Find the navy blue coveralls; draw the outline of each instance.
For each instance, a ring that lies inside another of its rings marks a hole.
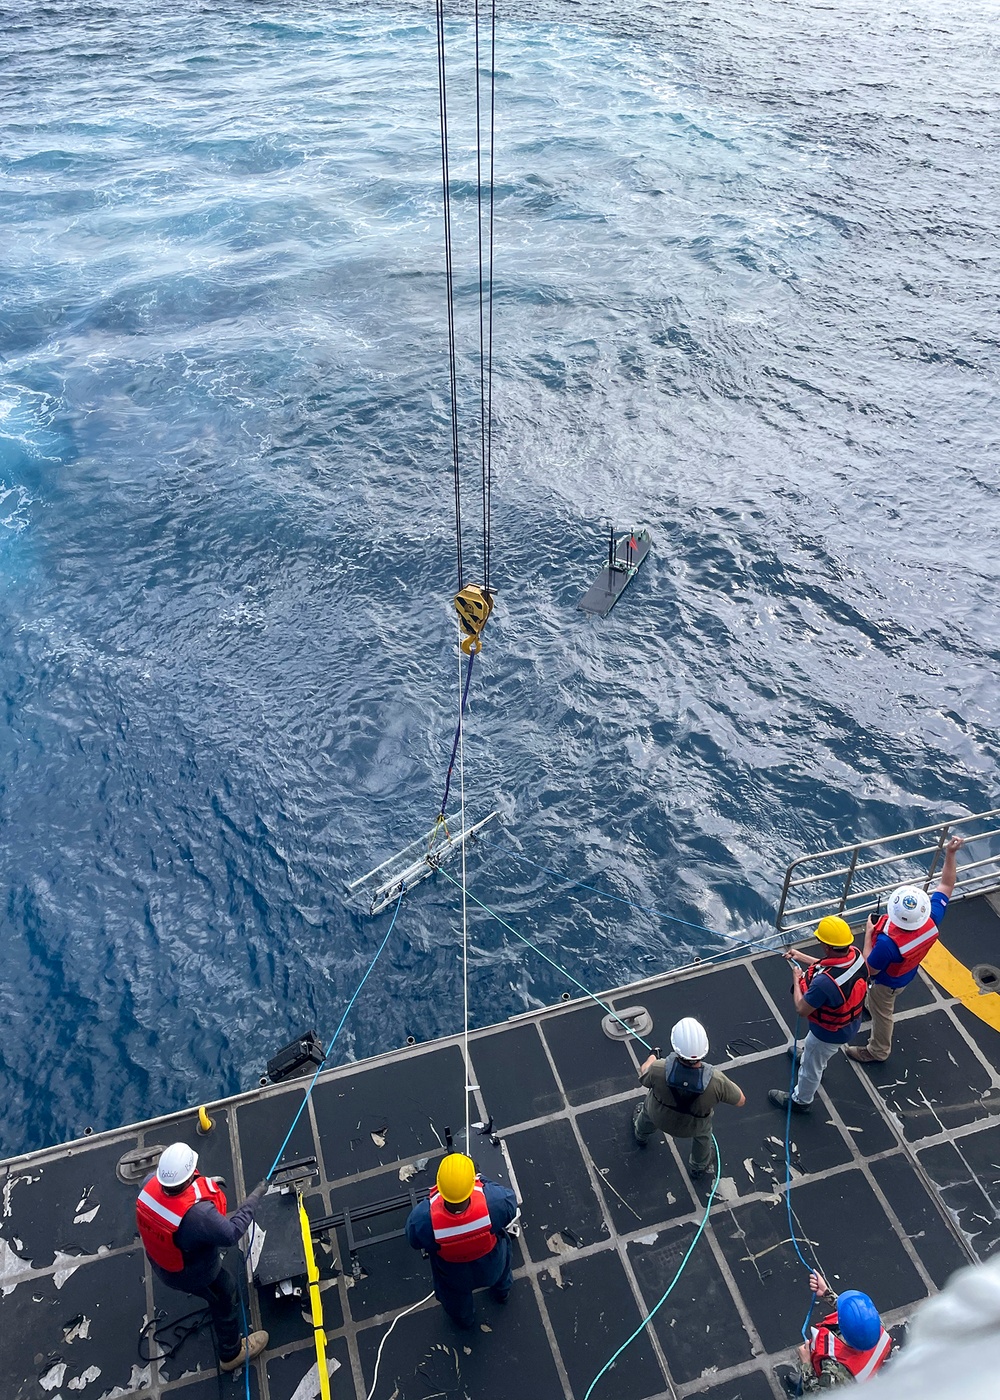
[[[165,1271],[150,1259],[151,1267],[160,1280],[170,1288],[203,1298],[209,1308],[218,1343],[220,1360],[229,1361],[239,1355],[242,1345],[239,1297],[237,1281],[223,1263],[221,1251],[236,1245],[250,1226],[263,1189],[259,1187],[228,1217],[221,1214],[211,1201],[196,1202],[186,1213],[174,1235],[174,1242],[184,1257],[184,1268],[176,1272]],[[152,1178],[152,1174],[143,1181],[143,1187]]]
[[[482,1184],[491,1223],[498,1240],[491,1252],[480,1259],[467,1263],[453,1263],[440,1259],[432,1228],[429,1200],[422,1201],[411,1211],[405,1226],[406,1237],[412,1247],[427,1252],[431,1260],[435,1294],[444,1309],[459,1326],[470,1329],[474,1323],[473,1289],[488,1287],[496,1301],[504,1301],[512,1286],[512,1246],[504,1229],[514,1220],[518,1209],[515,1195],[510,1189],[484,1178]]]

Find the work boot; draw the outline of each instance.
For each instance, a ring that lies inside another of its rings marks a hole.
[[[792,1113],[806,1114],[810,1112],[812,1105],[801,1104],[785,1090],[771,1089],[768,1093],[768,1098],[771,1104],[783,1111],[787,1111],[790,1103]]]
[[[882,1063],[883,1061],[871,1053],[867,1046],[849,1046],[844,1048],[846,1055],[851,1059],[856,1062],[864,1064],[873,1063]]]
[[[639,1117],[642,1111],[642,1104],[634,1112],[632,1118],[632,1127],[634,1140],[639,1147],[644,1148],[648,1147],[648,1139],[639,1139],[636,1129]]]
[[[784,1388],[788,1395],[794,1397],[801,1397],[803,1394],[803,1387],[801,1377],[793,1373],[790,1374],[786,1373],[781,1377]]]
[[[786,1055],[793,1060],[797,1060],[801,1054],[801,1048],[798,1044],[794,1042],[786,1047]]]
[[[267,1347],[269,1339],[269,1333],[263,1329],[252,1333],[241,1342],[240,1350],[236,1357],[229,1360],[220,1360],[219,1365],[219,1370],[226,1373],[232,1372],[256,1357]]]

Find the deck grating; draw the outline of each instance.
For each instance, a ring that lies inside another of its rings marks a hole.
[[[376,1400],[462,1393],[479,1400],[581,1400],[595,1374],[659,1299],[700,1222],[708,1187],[689,1181],[676,1144],[658,1141],[641,1151],[630,1138],[630,1113],[640,1099],[633,1048],[604,1037],[599,1008],[576,1001],[473,1033],[470,1049],[478,1113],[494,1116],[502,1149],[477,1136],[472,1147],[486,1175],[515,1182],[523,1197],[523,1238],[515,1247],[515,1287],[505,1308],[478,1294],[476,1330],[460,1334],[434,1303],[402,1318],[385,1348]],[[1000,1249],[1000,1035],[921,975],[900,1001],[892,1060],[864,1071],[841,1056],[831,1062],[813,1115],[792,1121],[796,1227],[836,1287],[864,1287],[896,1326],[959,1266]],[[63,1388],[101,1400],[111,1392],[144,1400],[237,1400],[245,1385],[216,1376],[210,1332],[197,1332],[170,1357],[143,1366],[136,1344],[152,1307],[174,1321],[195,1306],[154,1281],[133,1233],[134,1189],[118,1183],[113,1167],[127,1149],[184,1138],[198,1147],[206,1171],[227,1176],[231,1200],[266,1172],[302,1099],[304,1080],[258,1090],[212,1108],[216,1129],[197,1139],[191,1114],[150,1122],[0,1164],[0,1379],[11,1400],[49,1400]],[[595,1391],[595,1400],[769,1400],[780,1395],[773,1366],[790,1359],[806,1301],[803,1271],[790,1246],[784,1194],[783,1116],[768,1106],[766,1089],[789,1084],[789,973],[777,954],[761,954],[611,992],[611,1005],[644,1004],[655,1019],[650,1043],[664,1045],[674,1019],[695,1014],[707,1024],[717,1058],[747,1093],[747,1107],[716,1114],[724,1172],[710,1222],[675,1293]],[[324,1072],[284,1156],[316,1155],[322,1178],[306,1195],[311,1216],[390,1197],[404,1191],[399,1168],[429,1159],[412,1184],[428,1185],[448,1127],[457,1137],[464,1124],[461,1048],[455,1038]],[[360,1277],[351,1276],[342,1229],[318,1253],[336,1400],[363,1400],[371,1384],[376,1350],[392,1319],[430,1290],[429,1266],[399,1238],[362,1249]],[[272,1344],[251,1374],[253,1400],[303,1400],[315,1354],[302,1303],[251,1291],[252,1320],[268,1328]],[[994,960],[1000,919],[986,898],[954,902],[943,941],[967,965]],[[406,1209],[357,1235],[359,1239],[401,1225]]]

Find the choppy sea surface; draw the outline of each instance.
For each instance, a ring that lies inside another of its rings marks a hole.
[[[0,4],[0,684],[0,832],[4,893],[0,990],[0,1156],[251,1087],[274,1049],[306,1025],[329,1036],[388,925],[345,902],[341,885],[429,827],[438,807],[456,719],[455,572],[433,12],[428,4],[32,3]],[[501,6],[497,56],[495,406],[492,580],[499,599],[474,676],[464,753],[469,813],[502,807],[509,824],[469,859],[469,888],[588,986],[601,989],[768,932],[786,863],[795,853],[1000,805],[997,687],[1000,134],[995,9],[990,4],[655,0],[609,8],[588,2]],[[334,1055],[359,1056],[461,1028],[460,911],[456,888],[441,879],[410,895]],[[472,34],[464,7],[449,20],[459,385],[470,577],[478,572]],[[472,908],[470,1002],[474,1025],[558,999],[567,982],[495,921]],[[574,609],[600,563],[606,520],[651,530],[654,552],[611,618],[592,622]]]

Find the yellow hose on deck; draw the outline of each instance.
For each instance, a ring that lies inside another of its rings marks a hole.
[[[301,1192],[297,1192],[298,1208],[309,1291],[321,1400],[330,1400],[330,1390],[326,1351],[326,1343],[321,1296],[319,1286],[319,1273],[314,1251],[309,1221]]]

